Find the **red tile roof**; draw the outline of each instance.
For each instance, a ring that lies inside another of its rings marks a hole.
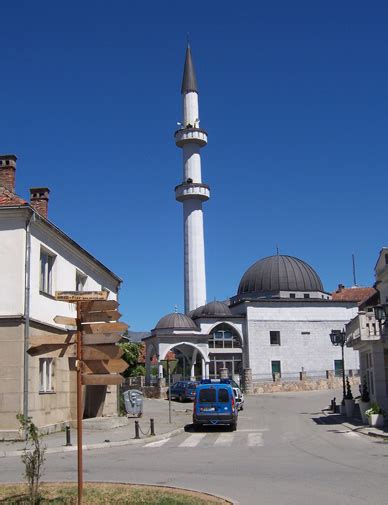
[[[376,293],[375,288],[371,287],[353,287],[349,288],[341,287],[336,291],[331,294],[333,300],[344,301],[351,301],[361,303],[367,299],[371,296]]]
[[[0,206],[7,206],[24,205],[28,205],[28,202],[21,198],[17,195],[13,193],[3,186],[0,185]]]

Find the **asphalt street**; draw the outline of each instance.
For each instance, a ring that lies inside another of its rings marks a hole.
[[[84,453],[85,480],[92,480],[161,484],[201,490],[228,497],[244,505],[318,505],[322,504],[386,505],[388,493],[388,442],[351,432],[336,419],[323,416],[321,410],[328,406],[332,397],[341,395],[331,391],[252,396],[247,398],[245,410],[240,414],[237,432],[229,432],[221,428],[212,428],[196,433],[187,428],[186,432],[177,436],[154,442],[148,439],[140,445],[88,451]],[[76,480],[76,453],[47,455],[44,480]],[[23,469],[18,457],[0,459],[0,479],[4,482],[21,481]]]

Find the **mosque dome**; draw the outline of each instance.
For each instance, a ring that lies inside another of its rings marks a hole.
[[[212,316],[224,317],[233,316],[227,304],[226,303],[214,300],[214,301],[208,303],[195,309],[191,314],[191,318],[196,318]]]
[[[174,312],[163,317],[159,320],[155,328],[156,329],[176,329],[181,330],[186,329],[186,330],[190,329],[198,330],[198,328],[194,321],[187,315],[180,313],[176,313]]]
[[[238,295],[255,294],[284,291],[323,291],[323,285],[318,275],[312,267],[302,260],[292,256],[274,255],[260,260],[255,263],[246,271],[241,280],[238,289]]]

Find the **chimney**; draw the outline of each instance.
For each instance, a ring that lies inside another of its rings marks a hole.
[[[338,284],[338,287],[336,292],[339,293],[341,293],[344,288],[345,290],[345,286],[342,284]]]
[[[0,184],[6,188],[13,193],[15,192],[15,179],[16,163],[17,157],[11,153],[7,155],[0,155]]]
[[[50,190],[46,187],[38,187],[36,188],[30,188],[30,205],[42,216],[47,219],[48,213],[48,203]]]

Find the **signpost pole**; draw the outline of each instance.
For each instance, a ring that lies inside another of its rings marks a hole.
[[[82,505],[83,489],[83,471],[82,448],[82,420],[83,414],[82,403],[82,338],[81,315],[81,302],[77,301],[77,335],[76,348],[77,370],[77,452],[78,474],[78,505]]]
[[[169,394],[168,392],[169,404],[169,424],[171,424],[171,376],[170,372],[169,359],[167,362],[168,384],[168,388]]]

